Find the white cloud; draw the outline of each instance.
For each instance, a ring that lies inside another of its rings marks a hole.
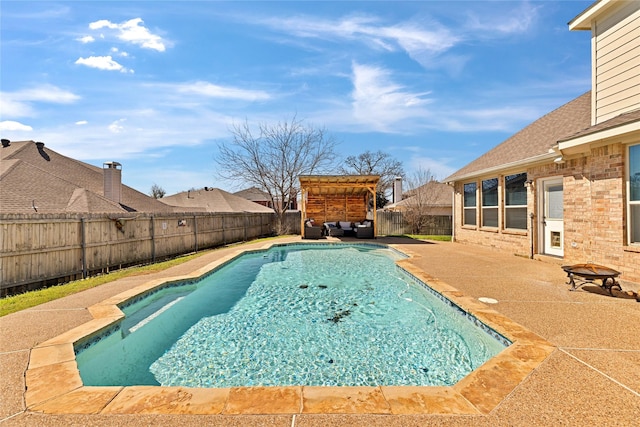
[[[347,17],[336,21],[324,20],[314,17],[297,17],[282,19],[271,19],[262,22],[275,30],[289,32],[297,37],[335,40],[339,42],[350,41],[358,41],[367,45],[374,49],[380,49],[388,51],[404,51],[413,59],[425,67],[431,67],[435,64],[430,59],[449,50],[459,43],[462,38],[454,32],[432,20],[428,22],[420,24],[416,22],[404,22],[393,25],[384,25],[377,17],[360,15]]]
[[[200,95],[205,97],[231,99],[244,100],[251,101],[266,100],[272,97],[266,92],[258,90],[250,90],[233,87],[228,86],[228,87],[216,85],[208,82],[198,81],[199,82],[180,84],[173,86],[174,90],[183,94],[191,94]]]
[[[495,9],[480,16],[469,13],[468,28],[466,29],[475,33],[481,31],[483,37],[507,36],[509,35],[523,33],[529,30],[538,18],[540,6],[534,6],[527,2],[523,2],[518,9],[511,11],[505,11],[500,14],[496,14]]]
[[[32,104],[40,102],[59,104],[70,104],[80,99],[80,97],[70,92],[52,85],[45,84],[13,92],[4,92],[0,93],[0,110],[4,117],[30,117],[34,115],[34,112]]]
[[[112,47],[110,50],[110,52],[116,55],[123,57],[128,57],[129,55],[128,53],[124,51],[120,51],[117,47]]]
[[[30,117],[34,115],[34,111],[30,103],[26,102],[22,102],[18,99],[14,99],[10,96],[13,94],[2,92],[0,95],[0,111],[3,117],[11,117],[15,118],[22,117]]]
[[[90,43],[95,41],[95,39],[93,36],[87,35],[88,36],[81,37],[77,39],[80,42],[84,44]]]
[[[84,120],[81,120],[74,123],[77,125],[84,125],[88,124],[88,121]]]
[[[101,20],[90,23],[89,28],[93,30],[99,30],[104,29],[111,30],[119,40],[137,45],[143,48],[155,50],[161,52],[166,51],[167,42],[161,36],[152,33],[144,26],[142,18],[136,18],[117,24],[107,20]]]
[[[80,97],[68,91],[59,88],[53,85],[41,85],[32,88],[18,91],[11,93],[3,93],[3,95],[7,95],[15,100],[28,101],[35,101],[55,103],[66,104],[72,103],[80,99]]]
[[[434,178],[441,180],[453,174],[458,168],[447,165],[453,159],[435,159],[424,156],[414,156],[410,159],[407,171],[411,176],[411,171],[415,172],[418,171],[429,171]]]
[[[134,72],[119,64],[117,61],[113,60],[112,56],[108,55],[109,56],[92,56],[85,58],[80,57],[75,62],[75,64],[84,65],[91,68],[96,68],[102,70],[112,71],[129,72]]]
[[[0,131],[32,131],[33,129],[31,126],[25,125],[19,122],[13,121],[3,121],[1,122],[0,123]]]
[[[396,124],[402,120],[427,114],[422,107],[431,101],[425,97],[429,92],[419,93],[413,93],[408,91],[400,85],[392,81],[389,71],[381,68],[362,65],[353,63],[353,85],[352,98],[353,114],[357,121],[364,123],[379,131],[389,131]]]
[[[109,131],[116,134],[121,133],[125,130],[124,126],[122,124],[127,120],[125,119],[120,119],[111,123],[108,127]]]

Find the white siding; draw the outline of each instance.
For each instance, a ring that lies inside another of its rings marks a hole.
[[[640,2],[624,2],[620,8],[605,18],[595,23],[594,39],[595,45],[594,66],[594,101],[595,124],[602,122],[623,113],[640,108]]]

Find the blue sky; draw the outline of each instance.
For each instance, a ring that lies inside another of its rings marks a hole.
[[[591,1],[185,1],[0,1],[0,133],[3,139],[41,141],[54,151],[99,166],[108,160],[122,163],[124,183],[146,193],[155,182],[169,194],[210,185],[234,192],[245,187],[244,183],[216,179],[217,143],[230,140],[232,123],[266,123],[289,120],[295,115],[308,125],[324,128],[337,139],[340,157],[381,150],[400,160],[409,176],[419,169],[428,169],[439,178],[446,177],[539,117],[591,89],[590,32],[569,32],[567,23],[591,5]]]

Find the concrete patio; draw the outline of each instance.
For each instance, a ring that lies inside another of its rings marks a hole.
[[[35,357],[33,348],[93,319],[87,308],[151,280],[185,275],[236,252],[239,246],[215,250],[189,262],[158,273],[126,278],[68,297],[0,318],[0,367],[2,374],[0,405],[0,422],[4,425],[46,426],[71,425],[149,425],[328,426],[358,425],[375,426],[424,426],[429,425],[474,426],[592,425],[596,426],[636,425],[640,416],[640,303],[620,292],[609,296],[595,286],[588,285],[575,292],[570,292],[559,263],[537,261],[500,253],[489,249],[446,242],[426,242],[395,238],[379,238],[376,242],[392,244],[415,255],[409,262],[411,267],[421,270],[435,282],[458,290],[457,294],[474,299],[488,297],[499,301],[486,307],[519,324],[551,344],[548,355],[486,413],[428,414],[373,414],[364,410],[353,413],[290,413],[286,410],[256,412],[252,415],[232,410],[230,401],[215,415],[117,414],[106,414],[103,408],[98,408],[95,414],[45,414],[37,411],[37,404],[27,408],[25,373]],[[623,290],[638,290],[638,284],[622,282]],[[243,244],[242,248],[262,248],[263,243]],[[287,237],[277,242],[301,241],[299,237]],[[276,399],[272,403],[272,408],[283,404]]]

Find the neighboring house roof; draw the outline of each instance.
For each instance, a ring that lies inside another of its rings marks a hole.
[[[59,154],[40,143],[36,144],[32,141],[19,141],[0,147],[0,213],[114,213],[137,212],[170,212],[174,209],[126,185],[121,185],[121,198],[119,203],[104,197],[104,178],[103,169]]]
[[[390,209],[400,207],[406,207],[421,203],[426,204],[430,207],[452,207],[453,203],[452,196],[454,190],[453,187],[447,184],[436,181],[431,181],[414,190],[410,190],[405,193],[405,198],[398,202],[386,205],[385,204],[385,209]],[[423,201],[418,201],[416,193],[421,193],[425,195]]]
[[[257,202],[262,201],[271,202],[271,199],[268,193],[265,192],[256,187],[253,187],[246,189],[233,193],[233,195],[246,199],[253,202]]]
[[[263,213],[274,213],[273,209],[268,208],[264,206],[246,199],[232,194],[217,188],[209,188],[205,187],[205,189],[195,190],[191,190],[164,197],[158,200],[169,205],[183,209],[210,212],[240,212]]]
[[[591,93],[590,91],[540,118],[453,174],[444,180],[450,182],[473,177],[494,171],[495,169],[540,161],[548,161],[559,155],[553,150],[560,140],[568,136],[589,128],[591,124]]]

